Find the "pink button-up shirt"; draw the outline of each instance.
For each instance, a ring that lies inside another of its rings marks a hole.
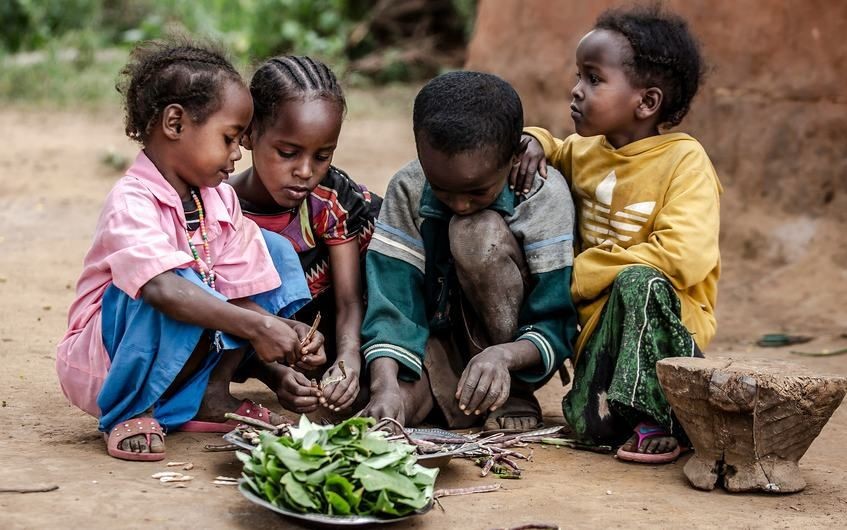
[[[103,343],[101,331],[101,300],[109,285],[113,284],[133,298],[140,296],[142,287],[155,276],[169,270],[196,267],[186,237],[186,222],[180,197],[142,150],[124,177],[117,182],[107,197],[96,227],[93,244],[84,260],[83,271],[77,284],[76,297],[69,310],[68,329],[57,350],[57,371],[62,389],[70,402],[94,416],[99,416],[97,397],[110,366],[110,359]],[[230,299],[242,298],[277,288],[281,283],[258,227],[242,214],[236,194],[229,184],[222,184],[216,188],[201,188],[200,193],[204,208],[208,240],[218,291]],[[198,229],[191,240],[205,260],[201,235]]]

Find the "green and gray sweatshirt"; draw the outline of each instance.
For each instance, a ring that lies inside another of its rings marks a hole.
[[[450,328],[450,307],[456,308],[459,289],[449,245],[449,222],[454,213],[436,198],[426,180],[419,162],[415,160],[400,170],[390,181],[366,258],[368,304],[362,328],[362,345],[366,366],[379,357],[390,357],[399,363],[401,380],[417,380],[421,374],[426,343],[431,333],[447,332]],[[530,277],[528,292],[519,313],[519,327],[514,340],[530,340],[539,351],[542,366],[512,375],[528,383],[539,383],[553,374],[572,353],[573,340],[576,334],[577,317],[570,293],[573,256],[574,208],[565,178],[549,167],[547,180],[537,176],[527,197],[517,196],[507,185],[488,208],[501,214],[517,241],[523,248]]]

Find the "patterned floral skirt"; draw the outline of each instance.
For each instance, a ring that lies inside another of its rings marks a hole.
[[[657,378],[656,363],[663,358],[703,356],[680,318],[680,302],[670,282],[657,270],[644,266],[633,266],[625,269],[617,276],[597,327],[576,363],[572,389],[563,399],[563,415],[578,437],[589,444],[621,443],[631,436],[633,428],[642,420],[658,424],[684,442],[686,435],[675,419]]]

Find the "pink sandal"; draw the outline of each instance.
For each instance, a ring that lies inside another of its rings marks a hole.
[[[145,435],[147,444],[149,449],[151,442],[151,436],[158,436],[164,441],[165,434],[157,420],[150,417],[138,417],[118,424],[112,429],[108,435],[104,434],[107,445],[107,451],[110,456],[120,459],[132,461],[158,461],[164,459],[165,452],[155,453],[151,452],[139,453],[124,450],[119,448],[121,442],[130,437],[141,434]]]
[[[673,462],[678,458],[681,453],[681,448],[678,444],[675,449],[669,452],[663,453],[645,453],[634,451],[625,451],[623,447],[619,448],[616,454],[618,459],[628,461],[647,464],[665,464]],[[642,422],[635,427],[634,431],[638,438],[636,448],[640,449],[644,441],[653,438],[671,436],[666,430],[658,425]]]
[[[207,433],[226,433],[232,431],[239,423],[234,420],[228,420],[224,422],[212,422],[206,421],[190,420],[177,429],[184,432]],[[235,414],[252,418],[270,423],[270,415],[271,411],[265,407],[245,399],[240,406],[235,412]]]

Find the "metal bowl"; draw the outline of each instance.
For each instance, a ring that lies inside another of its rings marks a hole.
[[[433,504],[432,500],[424,507],[406,516],[386,518],[371,516],[334,516],[323,514],[317,514],[301,513],[275,506],[266,500],[259,497],[252,491],[243,479],[240,479],[238,488],[242,495],[253,503],[273,511],[283,516],[300,521],[310,528],[361,527],[382,524],[390,524],[405,520],[425,513],[431,510]]]

